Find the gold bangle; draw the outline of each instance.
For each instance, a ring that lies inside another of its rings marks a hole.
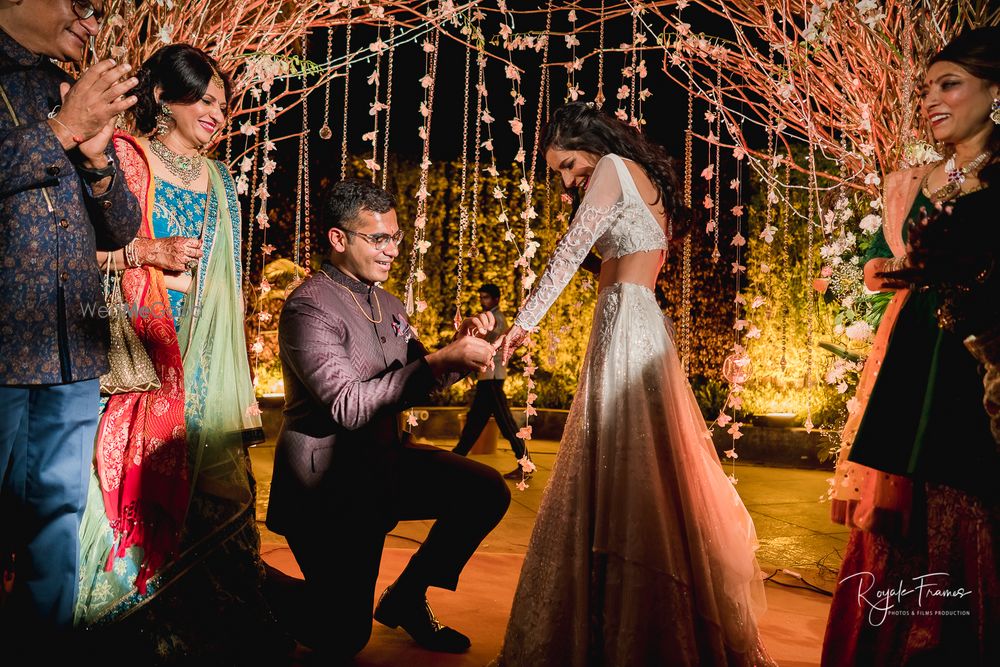
[[[135,238],[124,247],[123,252],[127,268],[138,268],[140,265],[134,244]]]

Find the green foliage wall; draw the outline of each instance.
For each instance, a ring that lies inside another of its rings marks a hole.
[[[832,355],[819,347],[819,342],[830,339],[836,308],[822,298],[812,285],[822,266],[820,248],[824,241],[818,214],[814,213],[812,249],[812,273],[809,263],[808,182],[806,175],[792,173],[792,184],[797,187],[782,193],[788,199],[773,205],[773,226],[778,228],[770,245],[760,238],[766,222],[767,191],[756,178],[754,185],[755,194],[747,208],[750,230],[747,236],[748,262],[746,298],[749,303],[756,296],[763,296],[767,302],[757,310],[751,309],[747,316],[761,331],[760,337],[746,344],[753,363],[753,376],[746,386],[744,408],[748,413],[757,415],[780,412],[795,412],[797,424],[804,422],[811,402],[812,422],[818,426],[836,423],[848,397],[839,393],[823,381],[825,370],[833,360]],[[811,372],[809,358],[810,300],[813,305],[812,325],[813,333]],[[804,155],[795,153],[797,159],[805,161]],[[762,265],[767,265],[770,270],[765,272]],[[820,188],[830,184],[821,182]]]
[[[761,330],[761,337],[747,345],[755,366],[752,380],[746,385],[744,409],[752,414],[780,411],[796,411],[800,422],[805,418],[808,314],[808,299],[815,299],[814,339],[817,344],[832,330],[834,308],[812,293],[807,261],[807,228],[801,216],[789,214],[787,254],[781,230],[771,246],[758,237],[764,225],[765,193],[760,192],[747,204],[742,231],[747,240],[740,261],[748,267],[741,290],[749,303],[758,294],[768,299],[766,305],[745,315]],[[737,251],[730,243],[737,222],[724,212],[719,243],[721,258],[712,263],[713,236],[704,232],[704,216],[697,215],[692,234],[692,340],[689,366],[690,380],[706,414],[713,418],[726,394],[721,365],[736,339],[732,327],[735,317],[735,282],[732,267]],[[431,243],[423,264],[427,279],[420,287],[420,296],[429,306],[413,316],[413,324],[427,348],[434,350],[451,340],[456,309],[457,271],[460,228],[461,164],[437,162],[429,168],[427,240]],[[542,322],[534,346],[536,408],[569,408],[591,329],[597,279],[580,270]],[[514,266],[519,254],[512,243],[504,239],[508,227],[500,222],[501,202],[491,195],[496,181],[485,173],[480,183],[476,228],[478,253],[469,256],[470,227],[464,235],[463,286],[457,305],[463,316],[479,313],[478,288],[483,283],[496,283],[503,292],[501,308],[511,321],[522,298],[522,271]],[[282,258],[294,239],[294,206],[279,192],[273,200],[269,242],[278,247],[266,272],[274,288],[261,302],[273,317],[262,327],[264,348],[257,365],[262,387],[273,386],[280,379],[275,334],[284,291],[294,275],[294,264]],[[384,289],[404,299],[419,184],[419,165],[393,162],[389,166],[389,189],[397,196],[400,226],[408,233]],[[566,229],[569,206],[560,199],[561,190],[554,180],[537,184],[532,200],[539,217],[531,223],[540,246],[530,264],[539,275],[559,238]],[[816,346],[813,352],[813,421],[818,425],[841,410],[847,398],[821,382],[831,356]],[[679,327],[681,316],[681,246],[674,246],[656,287],[663,309]],[[523,195],[516,189],[521,177],[516,165],[499,173],[499,184],[507,196],[503,201],[518,243],[523,240]],[[319,225],[319,205],[328,180],[317,183],[312,224],[313,269],[317,268],[328,250]],[[527,393],[520,358],[511,361],[506,389],[514,404],[524,403]],[[472,383],[465,381],[432,398],[436,405],[459,405],[468,400]],[[790,205],[804,213],[807,207],[804,191],[792,190]],[[814,238],[814,273],[819,271],[822,234],[817,228]],[[358,157],[348,171],[359,177],[371,178]],[[774,225],[782,230],[785,208],[777,206]],[[770,273],[761,271],[761,261],[770,265]],[[257,321],[248,318],[252,331]],[[259,274],[250,283],[260,284]]]

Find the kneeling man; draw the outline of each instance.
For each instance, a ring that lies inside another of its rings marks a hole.
[[[305,577],[307,610],[296,622],[301,642],[346,659],[364,648],[372,632],[372,603],[386,533],[402,520],[437,519],[429,534],[397,580],[381,595],[373,618],[391,627],[403,627],[420,645],[434,651],[463,652],[471,645],[466,636],[437,622],[425,599],[428,585],[455,590],[460,573],[477,547],[504,515],[511,496],[498,471],[445,450],[409,443],[400,428],[400,411],[427,399],[431,391],[489,367],[495,354],[491,344],[481,338],[495,325],[489,312],[464,321],[451,344],[430,354],[412,334],[402,302],[376,285],[387,279],[403,234],[398,225],[393,196],[367,181],[349,178],[332,186],[322,214],[331,250],[323,267],[289,295],[280,318],[279,340],[286,404],[277,444],[267,520],[268,528],[285,536]]]

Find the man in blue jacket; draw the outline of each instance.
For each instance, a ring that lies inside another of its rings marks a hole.
[[[136,103],[130,92],[136,82],[126,66],[107,60],[94,64],[76,82],[51,61],[80,62],[89,39],[97,32],[108,0],[0,0],[0,484],[0,541],[14,556],[14,588],[0,609],[0,633],[24,642],[27,634],[56,632],[71,626],[77,589],[78,531],[85,504],[99,408],[99,378],[108,366],[108,322],[97,316],[104,301],[95,251],[122,248],[139,231],[140,209],[117,166],[110,144],[116,116]]]

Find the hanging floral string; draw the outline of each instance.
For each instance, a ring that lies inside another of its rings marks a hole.
[[[422,283],[427,279],[423,269],[423,258],[431,244],[426,239],[428,184],[428,174],[431,163],[429,156],[429,147],[436,75],[439,32],[435,31],[431,39],[425,40],[422,45],[425,56],[425,74],[420,80],[425,96],[418,109],[423,120],[418,132],[423,146],[420,173],[419,188],[416,194],[417,201],[416,216],[414,222],[414,239],[410,254],[410,269],[406,283],[406,310],[409,315],[422,312],[428,307],[422,296]]]
[[[267,92],[264,107],[265,122],[263,126],[263,135],[259,183],[252,194],[259,202],[253,221],[261,232],[261,278],[254,303],[253,310],[256,333],[255,340],[262,344],[262,325],[269,323],[272,318],[271,313],[262,308],[262,299],[272,288],[263,272],[269,252],[267,241],[267,231],[270,226],[268,207],[269,193],[267,185],[269,176],[273,173],[277,165],[269,156],[276,146],[270,139],[271,125],[277,114],[277,109],[271,99],[271,88]],[[259,375],[259,353],[254,355],[255,370],[254,377],[256,382]],[[252,256],[252,237],[249,242],[247,251],[248,263]],[[254,173],[256,177],[257,169],[255,164]],[[249,228],[253,230],[253,223]]]
[[[388,105],[382,102],[379,97],[381,84],[382,64],[382,53],[388,48],[381,38],[381,26],[378,27],[375,41],[368,46],[369,51],[376,54],[376,59],[374,69],[367,79],[368,84],[374,87],[374,100],[369,106],[369,114],[373,119],[373,129],[362,136],[362,140],[370,143],[372,148],[372,156],[364,161],[365,165],[371,172],[371,182],[376,183],[378,173],[381,169],[378,159],[380,113],[388,108]]]
[[[581,45],[576,33],[576,25],[577,17],[575,9],[570,9],[567,16],[568,21],[570,24],[570,32],[564,37],[567,48],[570,50],[570,57],[569,61],[566,65],[567,75],[567,93],[563,101],[577,101],[585,92],[579,87],[576,77],[576,73],[582,69],[583,63],[582,59],[577,57],[577,46]]]
[[[744,424],[737,420],[737,414],[742,409],[744,384],[751,378],[752,362],[744,344],[744,338],[759,338],[760,332],[750,321],[747,311],[747,302],[742,293],[742,276],[745,270],[741,263],[743,247],[746,243],[742,233],[742,204],[740,187],[741,161],[737,161],[737,177],[734,181],[737,194],[737,202],[734,214],[736,221],[736,231],[731,243],[735,248],[735,259],[732,273],[734,277],[734,316],[732,353],[723,361],[723,377],[730,383],[729,391],[723,408],[716,419],[716,424],[721,427],[729,426],[727,432],[731,438],[731,447],[723,453],[731,465],[729,477],[732,484],[739,483],[735,473],[735,463],[738,458],[735,442],[743,436],[741,429]],[[731,410],[730,415],[725,412],[726,408]]]
[[[303,135],[305,139],[302,159],[303,183],[303,196],[302,194],[304,224],[303,237],[303,266],[307,277],[311,272],[311,230],[310,226],[311,216],[311,204],[310,155],[309,138],[310,134],[308,116],[308,101],[303,99]],[[296,273],[299,267],[296,266]]]

